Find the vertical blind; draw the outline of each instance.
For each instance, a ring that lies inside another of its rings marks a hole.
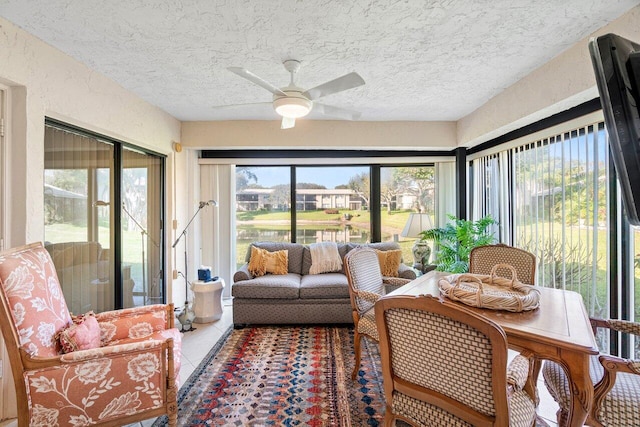
[[[512,148],[473,159],[469,164],[472,171],[471,216],[474,220],[489,214],[500,223],[496,234],[499,241],[517,246],[534,253],[538,260],[535,284],[580,292],[590,315],[608,317],[608,233],[609,229],[608,184],[608,143],[602,122],[585,126]]]

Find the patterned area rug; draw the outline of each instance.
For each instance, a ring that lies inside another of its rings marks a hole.
[[[361,368],[355,383],[350,377],[354,362],[353,349],[353,329],[349,327],[258,327],[227,331],[181,388],[178,395],[178,426],[355,426],[383,426],[385,404],[378,346],[367,339],[363,339]],[[152,426],[157,427],[168,425],[166,416],[158,419]],[[540,417],[536,422],[537,427],[548,425]],[[396,426],[409,426],[399,420]]]
[[[259,327],[234,330],[211,351],[179,391],[178,426],[210,425],[215,426],[291,426],[295,425],[322,426],[377,426],[383,424],[385,402],[379,363],[379,355],[377,345],[363,339],[361,372],[355,382],[349,377],[353,368],[353,329],[348,327]],[[166,416],[154,422],[154,427],[166,425]]]

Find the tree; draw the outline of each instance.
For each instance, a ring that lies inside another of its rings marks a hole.
[[[433,211],[435,191],[435,167],[399,167],[394,169],[393,176],[393,180],[396,184],[399,194],[408,193],[415,197],[416,208],[418,212],[422,212],[429,213]]]
[[[241,190],[249,187],[252,181],[257,184],[258,179],[256,175],[252,172],[253,167],[236,167],[236,190]]]
[[[386,205],[387,212],[391,212],[392,208],[392,204],[396,202],[398,196],[402,195],[403,189],[398,181],[392,179],[391,181],[383,183],[380,191],[381,201],[385,203]]]
[[[62,169],[53,171],[49,176],[45,176],[46,183],[65,190],[80,194],[86,195],[87,191],[87,173],[86,169]]]
[[[285,211],[290,208],[290,201],[291,197],[290,190],[290,185],[286,184],[280,184],[272,187],[273,191],[268,197],[269,201],[274,209],[277,209]]]
[[[362,172],[350,178],[348,185],[349,188],[354,191],[357,195],[363,199],[365,205],[369,207],[370,201],[370,177],[368,172]]]

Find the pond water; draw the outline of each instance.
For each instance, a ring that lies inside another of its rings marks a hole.
[[[296,243],[309,244],[326,241],[330,241],[338,243],[366,243],[370,241],[370,230],[349,224],[306,224],[297,228]],[[250,243],[258,241],[291,242],[291,231],[288,225],[261,225],[237,224],[236,229],[236,260],[238,268],[243,265]],[[399,242],[403,250],[403,258],[411,260],[410,249],[414,242]],[[398,240],[398,236],[383,233],[382,241]]]

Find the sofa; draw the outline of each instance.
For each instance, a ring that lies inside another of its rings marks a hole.
[[[311,252],[309,246],[296,243],[268,242],[254,242],[250,246],[245,259],[245,264],[234,274],[232,290],[233,302],[233,320],[235,328],[250,324],[338,324],[353,323],[348,282],[344,270],[319,274],[309,274],[312,262]],[[252,246],[272,252],[283,250],[288,250],[288,259],[287,274],[267,274],[256,278],[249,272],[249,264]],[[382,242],[369,244],[337,243],[339,255],[342,259],[349,251],[361,246],[367,246],[383,251],[401,249],[396,242]],[[405,279],[416,279],[416,273],[412,268],[401,263],[396,276]]]

